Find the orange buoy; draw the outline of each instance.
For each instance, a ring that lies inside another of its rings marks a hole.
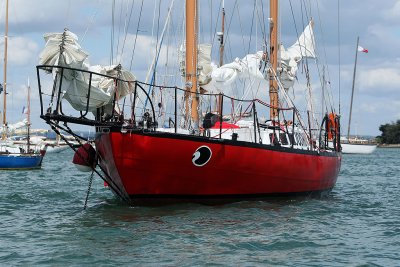
[[[86,142],[83,146],[79,147],[77,151],[75,153],[72,161],[78,170],[83,172],[87,172],[92,171],[96,164],[96,152],[92,145]]]

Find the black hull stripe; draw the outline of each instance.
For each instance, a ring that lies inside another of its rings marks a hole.
[[[262,144],[251,142],[239,141],[235,141],[227,139],[215,139],[207,137],[199,136],[188,135],[173,133],[160,132],[137,130],[133,130],[123,133],[119,130],[114,129],[110,129],[110,132],[112,132],[124,134],[135,134],[139,135],[159,138],[163,138],[180,140],[184,140],[202,143],[224,144],[226,145],[261,149],[280,152],[300,154],[309,155],[314,155],[332,157],[337,157],[342,154],[339,152],[314,151],[292,148]],[[97,133],[97,137],[103,134],[108,134],[106,133]]]

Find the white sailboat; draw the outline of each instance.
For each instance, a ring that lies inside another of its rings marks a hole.
[[[342,153],[347,154],[370,154],[374,152],[377,146],[376,144],[371,144],[368,140],[356,137],[350,137],[350,133],[352,113],[353,101],[355,86],[356,73],[357,65],[358,51],[367,51],[360,49],[359,44],[359,37],[357,37],[356,53],[355,58],[352,87],[349,115],[349,117],[347,134],[347,138],[341,138]]]

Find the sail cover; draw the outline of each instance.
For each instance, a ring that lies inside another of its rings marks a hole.
[[[304,58],[316,58],[315,47],[315,43],[313,29],[313,22],[311,21],[308,25],[295,43],[290,47],[286,50],[282,44],[280,47],[280,59],[282,71],[278,75],[280,76],[280,80],[284,88],[287,89],[293,86],[298,68],[298,63]]]
[[[46,43],[44,50],[40,53],[40,65],[56,65],[64,67],[76,68],[83,71],[64,69],[62,73],[62,88],[63,96],[71,105],[75,109],[81,111],[86,110],[87,106],[89,111],[94,111],[98,108],[112,103],[114,95],[119,99],[132,92],[133,88],[132,84],[127,82],[116,82],[116,80],[99,75],[94,75],[90,78],[90,72],[106,75],[121,79],[125,81],[134,82],[136,79],[134,75],[128,71],[122,69],[120,65],[106,66],[90,66],[87,61],[88,55],[81,47],[78,42],[78,36],[67,30],[62,33],[51,33],[44,36]],[[60,83],[60,72],[57,68],[53,68],[53,77]],[[88,101],[89,84],[90,82],[90,98],[88,103]]]

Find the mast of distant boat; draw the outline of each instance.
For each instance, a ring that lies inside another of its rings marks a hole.
[[[352,114],[352,110],[353,100],[355,84],[356,72],[357,61],[358,51],[359,41],[359,37],[357,37],[356,51],[355,60],[353,76],[352,89],[350,105],[349,120],[348,125],[347,138],[349,141],[350,133],[351,120]]]
[[[277,120],[278,116],[278,104],[279,106],[278,93],[277,73],[278,59],[278,0],[271,0],[270,3],[270,61],[272,70],[270,72],[269,92],[270,100],[270,119],[273,121]]]
[[[186,0],[186,51],[185,56],[186,72],[185,76],[186,78],[186,82],[185,86],[187,90],[185,100],[186,98],[186,116],[188,116],[189,105],[191,105],[191,119],[193,124],[193,128],[194,132],[198,132],[199,130],[198,98],[197,91],[198,93],[197,76],[197,65],[198,43],[197,37],[198,27],[198,9],[197,0]],[[189,100],[189,99],[191,99],[191,104]]]
[[[30,153],[30,127],[31,123],[30,118],[30,83],[28,78],[28,95],[27,112],[27,119],[28,123],[27,128],[27,152]]]
[[[5,140],[7,136],[7,130],[6,109],[6,105],[7,85],[7,63],[8,35],[8,0],[6,0],[6,7],[5,26],[4,47],[4,61],[3,78],[4,76],[3,89],[3,127],[2,140]]]

